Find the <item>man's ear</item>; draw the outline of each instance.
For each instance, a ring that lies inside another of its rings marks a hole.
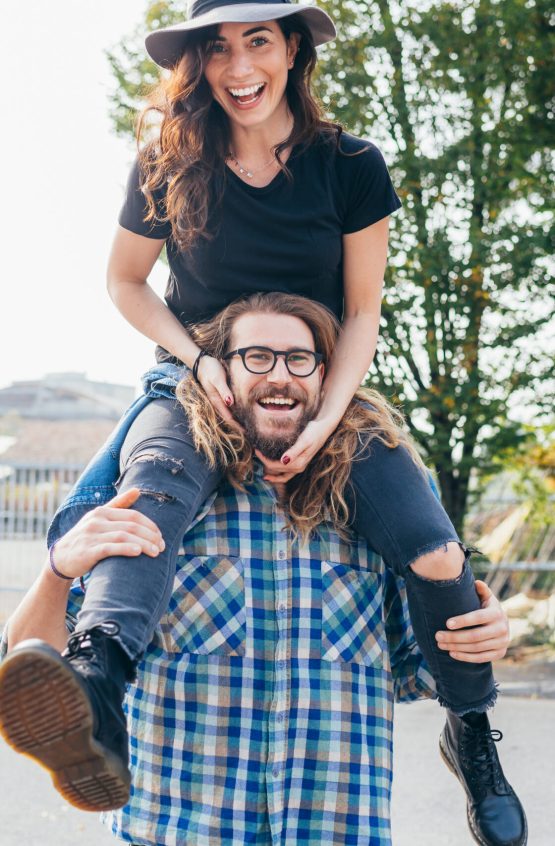
[[[320,377],[320,381],[323,382],[325,375],[325,365],[322,361],[318,366],[319,375]]]

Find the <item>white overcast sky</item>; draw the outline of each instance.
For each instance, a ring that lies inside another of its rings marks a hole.
[[[2,201],[0,205],[2,244],[0,331],[0,388],[16,380],[35,379],[48,372],[84,371],[90,378],[136,385],[140,376],[154,361],[153,344],[130,327],[112,304],[105,289],[105,266],[133,150],[132,142],[114,137],[108,117],[108,93],[113,84],[104,52],[140,23],[147,0],[23,0],[2,5],[0,32],[0,60],[2,64],[2,124],[0,158]],[[161,265],[154,271],[155,287],[162,291],[167,271]]]

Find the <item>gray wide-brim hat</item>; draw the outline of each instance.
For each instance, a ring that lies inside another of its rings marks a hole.
[[[223,23],[247,23],[280,19],[295,14],[301,16],[312,35],[316,47],[336,38],[336,31],[333,21],[324,11],[316,7],[291,3],[290,0],[227,0],[191,0],[188,5],[188,19],[181,23],[149,33],[145,40],[146,50],[155,63],[164,68],[171,68],[180,58],[185,48],[189,33],[207,26]]]

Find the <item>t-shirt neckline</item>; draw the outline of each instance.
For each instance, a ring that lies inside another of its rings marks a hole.
[[[280,169],[270,182],[267,185],[258,187],[250,184],[244,180],[226,163],[225,170],[226,174],[231,174],[232,180],[241,186],[246,191],[256,195],[261,195],[273,190],[286,178],[284,172]],[[286,163],[289,166],[295,159],[300,145],[296,144],[292,149]]]

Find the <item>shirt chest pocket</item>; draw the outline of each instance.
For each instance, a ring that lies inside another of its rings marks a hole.
[[[381,573],[357,569],[340,564],[334,564],[323,560],[321,564],[322,586],[322,656],[325,660],[362,664],[379,669],[384,669],[384,656],[388,654],[383,614],[383,581]]]
[[[200,556],[190,560],[186,565],[178,570],[168,613],[160,621],[160,631],[163,648],[169,652],[245,656],[246,620],[243,562],[238,558]]]

